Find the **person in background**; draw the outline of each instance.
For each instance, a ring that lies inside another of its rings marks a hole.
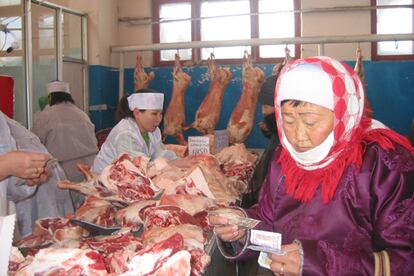
[[[68,191],[60,189],[56,186],[57,182],[65,179],[65,175],[62,169],[59,165],[47,168],[46,163],[51,157],[47,150],[41,143],[37,136],[29,131],[17,122],[9,118],[0,111],[0,195],[0,215],[7,215],[16,212],[17,216],[17,221],[20,235],[24,236],[31,233],[34,222],[38,219],[46,217],[63,216],[74,211],[71,199]]]
[[[174,152],[165,149],[162,142],[160,129],[158,127],[162,119],[164,94],[148,89],[142,89],[137,92],[129,96],[124,96],[120,101],[120,108],[124,117],[111,131],[96,158],[92,167],[93,172],[99,173],[122,153],[127,153],[133,157],[140,156],[145,156],[151,159],[162,156],[168,159],[175,159],[177,158]]]
[[[42,96],[38,98],[38,103],[40,110],[35,112],[33,115],[33,120],[34,122],[38,119],[37,118],[45,108],[49,107],[48,102],[48,97],[46,96]]]
[[[40,98],[39,96],[38,103],[41,111],[42,111],[47,107],[49,106],[49,101],[47,96],[41,96]]]
[[[249,184],[251,192],[243,196],[242,203],[242,208],[248,208],[257,203],[260,189],[264,181],[276,147],[279,143],[279,138],[278,140],[274,104],[274,94],[277,77],[277,75],[273,75],[268,77],[263,84],[259,93],[258,99],[261,104],[261,108],[264,119],[259,125],[263,135],[270,140],[259,160],[256,167],[255,171]]]
[[[40,139],[41,142],[45,145],[48,150],[59,162],[65,172],[67,179],[73,182],[80,182],[84,180],[83,174],[77,168],[76,164],[80,163],[91,166],[98,151],[97,140],[95,134],[95,127],[86,113],[79,109],[75,104],[70,92],[69,83],[60,81],[54,81],[47,84],[48,99],[49,107],[45,109],[39,114],[34,122],[32,130]],[[77,207],[83,202],[83,195],[75,191],[70,191],[74,205]]]
[[[259,202],[248,210],[234,209],[234,215],[245,216],[260,220],[256,229],[281,233],[284,255],[269,254],[271,271],[277,275],[373,275],[376,267],[389,256],[392,275],[414,275],[414,229],[413,225],[414,209],[414,149],[407,139],[371,118],[367,109],[363,84],[350,67],[328,57],[315,57],[296,60],[283,68],[278,79],[275,92],[275,111],[281,145],[276,148],[271,166],[260,194]],[[214,226],[219,248],[223,255],[231,259],[242,259],[258,253],[247,249],[251,232],[232,224],[223,216],[210,216],[210,223]],[[374,252],[381,252],[382,258],[376,258]]]

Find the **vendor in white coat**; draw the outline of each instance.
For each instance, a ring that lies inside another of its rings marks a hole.
[[[122,153],[126,152],[133,157],[140,156],[145,156],[151,159],[162,156],[168,159],[175,159],[177,158],[174,152],[165,149],[162,142],[160,129],[158,127],[162,119],[162,114],[164,95],[146,88],[120,100],[121,116],[122,120],[112,129],[95,160],[92,169],[93,172],[99,173]]]
[[[71,199],[68,191],[57,187],[57,181],[65,179],[65,175],[62,169],[59,165],[53,166],[48,172],[45,167],[46,160],[51,158],[46,149],[40,142],[36,136],[21,125],[0,112],[0,151],[1,159],[5,162],[11,158],[16,158],[16,150],[32,152],[32,158],[30,162],[35,168],[28,169],[25,174],[9,173],[13,170],[6,170],[7,176],[3,175],[4,179],[0,180],[0,215],[7,215],[16,212],[20,235],[24,236],[31,233],[34,222],[38,219],[46,217],[63,216],[74,211]],[[14,207],[6,201],[9,201],[15,205],[15,210],[11,207]],[[34,155],[33,152],[42,153]],[[32,173],[34,176],[26,175]]]
[[[49,107],[45,109],[37,116],[33,126],[32,131],[36,134],[47,149],[59,162],[65,172],[67,179],[73,182],[80,182],[84,180],[83,174],[79,171],[76,165],[81,164],[92,165],[98,150],[94,124],[92,123],[87,114],[77,107],[74,103],[70,90],[69,83],[61,81],[54,81],[47,84],[48,99]],[[75,207],[78,207],[83,202],[83,195],[74,191],[70,191]]]

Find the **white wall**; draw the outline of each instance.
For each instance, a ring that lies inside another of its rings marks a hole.
[[[359,35],[370,34],[371,30],[370,13],[369,9],[362,11],[347,11],[329,12],[307,13],[303,14],[302,19],[302,36],[325,36],[348,35]],[[326,8],[344,6],[370,6],[370,0],[337,0],[333,1],[325,0],[301,0],[301,9],[320,8]],[[325,55],[334,57],[340,60],[353,60],[355,56],[355,50],[359,43],[352,43],[350,44],[329,44],[325,45]],[[303,57],[318,55],[317,45],[303,45],[302,50]],[[369,59],[371,54],[371,43],[360,43],[364,59]]]
[[[88,14],[88,58],[89,64],[95,64],[118,67],[119,60],[117,55],[110,55],[110,46],[119,44],[118,21],[118,2],[114,0],[50,0],[49,2],[55,3],[69,8],[83,12]]]
[[[128,23],[123,22],[119,22],[119,35],[120,37],[119,44],[123,46],[131,45],[144,44],[152,44],[152,25],[132,25]],[[151,4],[151,0],[118,0],[119,17],[152,17]],[[124,61],[125,67],[135,67],[135,60],[137,53],[125,53]],[[144,66],[149,66],[152,64],[153,56],[152,51],[140,52],[140,55],[143,56],[143,62]]]

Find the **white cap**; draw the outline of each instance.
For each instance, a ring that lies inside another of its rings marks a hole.
[[[136,108],[142,110],[162,110],[163,106],[164,94],[160,93],[145,93],[139,92],[131,95],[127,98],[128,102],[129,109],[132,111]]]
[[[64,92],[70,94],[69,85],[69,83],[60,81],[54,81],[47,84],[47,90],[48,94],[55,92]]]
[[[315,65],[307,64],[301,64],[286,72],[281,76],[279,89],[276,101],[278,105],[284,100],[297,100],[319,105],[328,109],[333,110],[334,108],[334,98],[333,94],[332,81],[329,76],[329,74],[323,71],[323,69]]]

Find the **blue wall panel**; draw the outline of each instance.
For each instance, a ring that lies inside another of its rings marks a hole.
[[[111,127],[115,124],[115,112],[118,101],[118,91],[119,71],[113,68],[97,65],[91,65],[89,68],[89,106],[104,104],[108,106],[108,110],[94,111],[90,111],[90,117],[95,126],[96,131],[104,128]]]
[[[373,116],[391,128],[402,134],[407,134],[411,121],[414,116],[414,61],[397,61],[376,62],[366,61],[364,63],[367,92],[373,111]],[[113,107],[116,103],[118,90],[118,72],[111,68],[99,66],[90,66],[90,81],[91,105],[95,104],[106,103]],[[186,125],[192,124],[196,111],[209,89],[209,84],[207,67],[183,68],[193,79],[185,94]],[[241,65],[229,65],[233,77],[224,94],[220,120],[216,129],[225,129],[231,113],[240,97],[242,88],[241,73],[242,69]],[[164,111],[171,99],[172,89],[172,67],[164,68],[153,68],[155,79],[150,83],[150,88],[164,92],[165,96]],[[247,147],[264,147],[268,141],[263,137],[257,123],[262,120],[259,104],[256,111],[256,117],[253,131],[246,141]],[[104,114],[94,114],[93,121],[98,124],[97,129],[110,126],[114,119],[110,117],[113,112],[100,112]],[[133,78],[134,68],[125,69],[125,81],[124,88],[127,93],[133,91]],[[258,66],[264,70],[266,76],[269,76],[273,68],[273,64],[263,64]],[[184,136],[197,135],[196,130],[188,130]],[[166,143],[175,143],[175,138],[168,138]],[[346,62],[353,67],[355,62]],[[91,100],[96,98],[96,102]]]

